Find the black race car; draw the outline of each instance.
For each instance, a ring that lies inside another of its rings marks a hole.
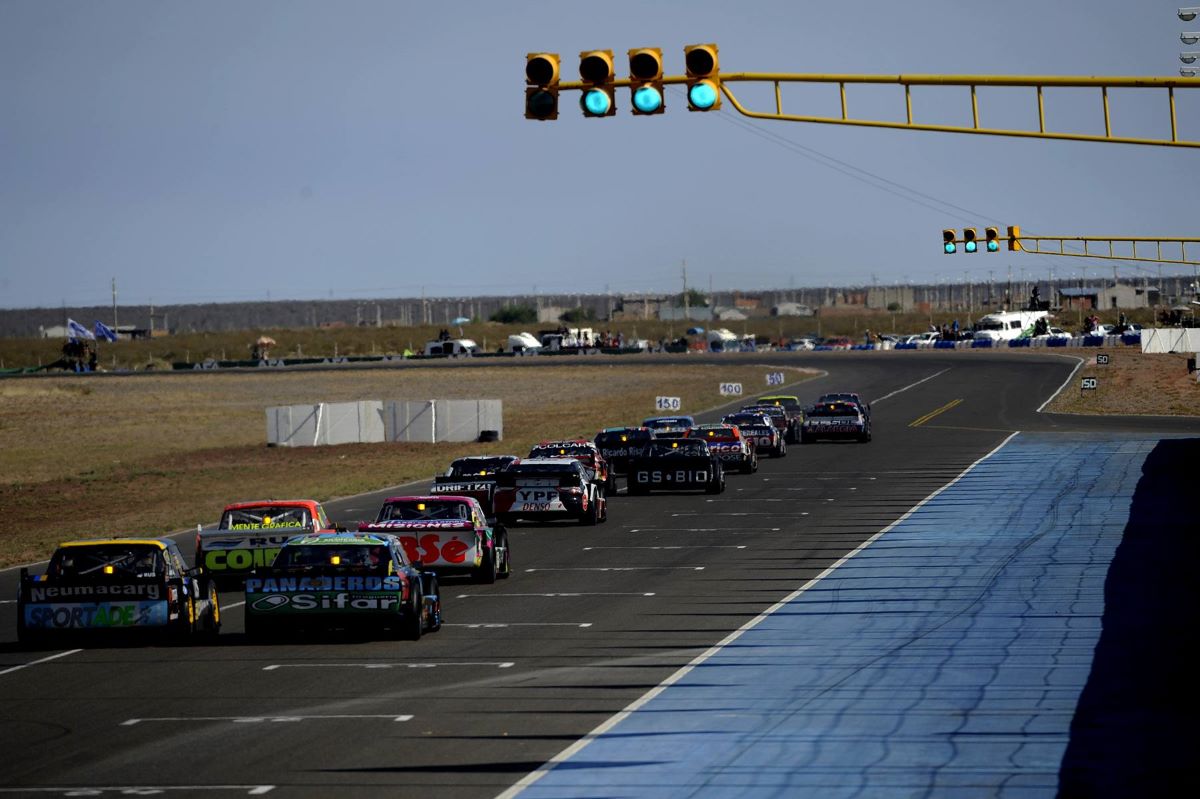
[[[437,632],[442,622],[437,574],[423,570],[419,561],[409,561],[397,536],[379,532],[359,533],[321,533],[293,538],[283,545],[271,566],[255,570],[245,583],[246,634],[253,638],[281,632],[320,629],[386,629],[399,639],[418,640],[424,632]]]
[[[188,568],[175,542],[166,538],[113,538],[67,541],[55,551],[44,574],[30,575],[27,568],[21,568],[17,611],[18,635],[21,642],[38,644],[69,635],[79,640],[97,640],[119,635],[157,634],[176,639],[187,639],[197,634],[215,638],[220,628],[220,610],[215,583],[197,568]]]
[[[628,492],[635,495],[648,493],[652,491],[676,491],[701,490],[711,494],[721,494],[725,488],[725,474],[721,459],[710,451],[707,442],[701,439],[684,438],[680,439],[655,439],[640,454],[629,457]]]
[[[801,444],[808,444],[820,439],[850,439],[865,443],[870,441],[872,437],[870,419],[856,403],[838,401],[816,405],[806,410],[801,435]]]
[[[647,427],[609,427],[599,432],[595,438],[595,443],[602,455],[608,462],[613,474],[624,475],[628,473],[628,463],[630,456],[639,452],[649,444],[654,435],[653,431]]]
[[[849,402],[857,405],[865,416],[869,419],[871,415],[870,405],[862,399],[858,393],[852,392],[835,392],[823,394],[816,401],[816,405],[839,402]]]
[[[474,497],[479,503],[487,517],[494,517],[493,499],[496,483],[496,474],[511,465],[520,461],[520,457],[513,455],[486,455],[482,456],[467,456],[454,460],[444,474],[435,476],[433,485],[430,489],[430,495],[450,495]]]

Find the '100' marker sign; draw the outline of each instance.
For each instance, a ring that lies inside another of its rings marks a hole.
[[[719,383],[719,391],[722,396],[741,396],[743,392],[742,384],[738,383]]]

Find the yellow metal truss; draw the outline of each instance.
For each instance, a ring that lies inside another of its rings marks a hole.
[[[1152,237],[1059,236],[1030,236],[1022,234],[1018,239],[1022,251],[1036,254],[1127,261],[1188,265],[1200,265],[1200,258],[1188,253],[1188,245],[1200,245],[1200,238]],[[1118,254],[1113,246],[1121,244],[1129,244],[1130,254]],[[1082,251],[1066,251],[1067,242],[1082,246]],[[1147,249],[1154,250],[1155,258],[1144,254]],[[1178,246],[1179,258],[1173,257],[1173,249]],[[1138,250],[1139,243],[1143,247],[1142,254]],[[1168,248],[1168,252],[1164,254],[1164,246]]]
[[[1182,137],[1178,129],[1175,94],[1177,90],[1200,90],[1200,78],[1145,77],[958,75],[902,74],[896,75],[754,73],[720,73],[721,90],[736,110],[746,117],[772,120],[1016,137],[1200,148],[1200,139]],[[1163,118],[1169,120],[1170,138],[1118,136],[1113,134],[1109,92],[1113,89],[1157,90],[1163,94]],[[1046,88],[1089,88],[1098,90],[1098,109],[1103,115],[1104,135],[1046,130]],[[1038,130],[1028,130],[987,127],[981,123],[979,87],[1027,88],[1036,90],[1030,100],[1036,103]],[[969,87],[972,124],[968,126],[925,123],[915,120],[913,109],[913,87]],[[906,115],[904,122],[852,117],[849,112],[848,87],[858,85],[894,85],[903,87]],[[842,111],[838,117],[785,113],[782,92],[783,84],[838,84]],[[773,83],[775,100],[773,111],[752,111],[734,93],[730,85],[741,83]],[[585,89],[583,82],[564,82],[558,87],[563,90]],[[663,84],[686,84],[686,76],[663,77]],[[630,86],[630,79],[616,79],[615,87]]]

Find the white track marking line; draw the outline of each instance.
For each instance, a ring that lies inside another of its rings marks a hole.
[[[688,528],[645,528],[641,530],[632,530],[629,532],[641,532],[645,531],[652,532],[729,532],[778,532],[783,529],[779,527],[711,527],[699,528],[692,527]]]
[[[535,627],[565,627],[588,628],[592,627],[594,623],[589,622],[583,623],[577,623],[573,622],[565,623],[486,623],[443,623],[442,627],[462,627],[474,629],[483,628]]]
[[[1058,357],[1075,358],[1077,362],[1074,368],[1060,387],[1054,392],[1037,408],[1036,412],[1041,413],[1045,407],[1069,385],[1076,373],[1084,364],[1085,360],[1076,356],[1062,355]]]
[[[44,663],[83,651],[82,649],[73,649],[23,664],[8,668],[0,672],[0,676],[15,672],[33,666]]]
[[[172,791],[244,791],[249,795],[263,795],[272,791],[276,786],[270,785],[127,785],[125,786],[70,786],[54,787],[50,786],[28,787],[8,787],[0,788],[0,794],[52,793],[67,796],[93,796],[109,792],[125,795],[147,795]]]
[[[429,662],[419,663],[388,662],[376,663],[297,663],[275,664],[264,666],[262,671],[271,671],[283,668],[345,668],[388,669],[397,668],[424,669],[446,667],[467,667],[494,666],[500,669],[512,668],[516,662],[455,662],[433,663]]]
[[[226,605],[221,603],[220,608],[222,611],[238,607],[245,605],[245,600]]]
[[[648,570],[687,570],[698,571],[703,570],[707,567],[701,566],[696,567],[686,566],[644,566],[642,567],[578,567],[530,568],[525,570],[526,573],[553,571],[588,571],[611,572],[637,571]]]
[[[536,770],[528,774],[495,798],[512,799],[546,775],[556,766],[565,761],[645,705],[696,668],[811,588],[834,571],[888,532],[905,521],[926,504],[958,482],[976,466],[997,452],[1019,433],[1019,430],[1006,437],[999,445],[967,467],[952,480],[935,491],[839,560],[781,600],[731,633],[616,714],[603,722],[586,735],[564,749]]]
[[[923,383],[933,379],[950,370],[951,366],[925,378],[903,387],[881,397],[871,401],[871,405],[877,403],[899,394]]]
[[[638,550],[670,550],[693,549],[723,548],[746,549],[748,545],[678,545],[676,546],[594,546],[584,547],[582,551],[605,550],[612,550],[616,549],[623,550],[629,549]]]
[[[492,594],[458,594],[455,599],[462,599],[476,597],[488,598],[488,600],[511,597],[571,598],[589,596],[629,596],[652,597],[657,595],[653,592],[548,592],[544,593],[514,593]]]
[[[123,722],[118,726],[134,726],[142,723],[155,722],[179,722],[224,721],[235,723],[291,723],[309,720],[383,719],[389,719],[395,722],[405,722],[412,719],[414,715],[380,714],[368,715],[298,715],[226,716],[168,717],[131,718]]]

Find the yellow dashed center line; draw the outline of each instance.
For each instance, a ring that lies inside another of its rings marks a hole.
[[[922,425],[937,416],[959,405],[964,400],[960,399],[955,399],[935,410],[915,420],[909,424],[909,427],[917,427]]]

